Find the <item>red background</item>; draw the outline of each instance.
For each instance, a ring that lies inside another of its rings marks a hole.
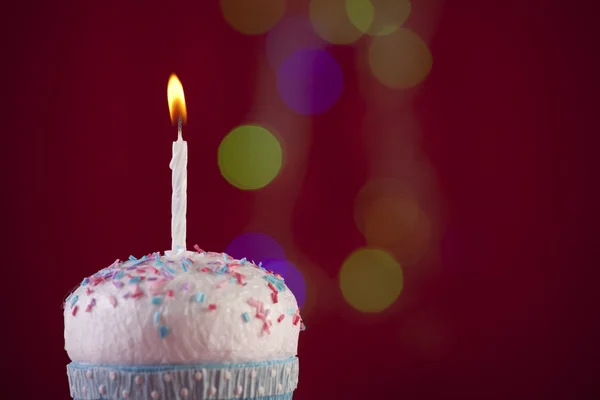
[[[339,294],[322,295],[306,318],[307,327],[300,340],[301,377],[295,399],[379,398],[548,399],[598,399],[597,260],[595,162],[598,126],[592,105],[597,94],[596,16],[581,4],[539,0],[490,2],[459,0],[445,3],[430,44],[435,67],[415,99],[415,110],[422,125],[421,146],[437,175],[451,241],[441,243],[453,256],[421,285],[410,306],[372,319],[341,311]],[[255,98],[257,72],[264,56],[263,38],[237,34],[224,22],[216,1],[32,2],[5,7],[4,36],[9,42],[4,79],[4,151],[3,155],[5,274],[2,327],[4,392],[20,399],[68,399],[61,302],[66,293],[83,278],[115,260],[166,248],[169,243],[170,171],[168,167],[173,136],[166,105],[166,80],[171,72],[178,73],[185,87],[190,122],[185,130],[189,145],[188,240],[214,251],[221,250],[249,224],[257,193],[234,190],[220,177],[215,156],[220,141],[231,128],[248,120],[248,111]],[[306,173],[293,212],[292,232],[299,248],[333,280],[345,256],[363,243],[347,214],[366,176],[366,163],[360,135],[364,104],[354,81],[353,47],[331,50],[347,72],[344,97],[330,113],[312,119],[313,133]],[[398,338],[404,326],[424,313],[437,315],[451,334],[440,352],[425,352]],[[286,190],[284,182],[265,189],[267,197]],[[298,0],[290,8],[301,12],[307,6]]]

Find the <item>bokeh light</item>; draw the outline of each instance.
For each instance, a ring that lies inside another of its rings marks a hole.
[[[376,245],[383,246],[402,240],[413,231],[419,218],[420,210],[419,206],[413,197],[390,194],[375,200],[367,210],[365,217],[364,234],[367,243]]]
[[[409,235],[400,240],[385,246],[405,267],[416,264],[427,254],[430,249],[433,235],[433,227],[430,219],[424,211],[420,210],[418,217],[414,226]]]
[[[226,180],[234,186],[244,190],[254,190],[262,188],[271,182],[278,174],[282,165],[282,148],[277,138],[262,126],[244,125],[233,129],[221,142],[218,152],[218,163],[221,173]]]
[[[285,60],[278,71],[277,84],[280,96],[289,107],[298,113],[304,115],[310,115],[319,114],[329,110],[339,99],[343,91],[343,74],[342,69],[336,60],[326,50],[314,49],[304,49],[295,52]]]
[[[284,15],[286,7],[286,0],[220,0],[221,9],[224,17],[231,27],[241,33],[249,35],[258,35],[263,34],[270,30]]]
[[[432,67],[433,60],[427,44],[415,33],[409,29],[401,28],[394,33],[384,36],[376,36],[372,41],[369,52],[369,65],[372,73],[383,85],[397,89],[407,89],[418,85],[427,77]]]
[[[267,59],[272,67],[277,70],[284,61],[296,51],[304,49],[323,49],[328,45],[322,38],[317,35],[308,19],[298,16],[292,16],[282,19],[268,34],[265,42]]]
[[[263,267],[281,275],[284,279],[285,283],[294,295],[300,308],[304,305],[306,298],[306,285],[305,280],[302,274],[290,261],[281,258],[279,259],[268,259],[263,263]]]
[[[353,25],[360,31],[367,34],[376,36],[379,35],[388,35],[399,29],[409,17],[411,10],[411,4],[409,0],[346,0],[346,5],[348,16]]]
[[[263,233],[245,233],[234,239],[227,247],[225,251],[228,254],[238,259],[245,258],[251,261],[259,262],[263,262],[268,259],[285,259],[285,253],[283,248],[275,239],[268,235]]]
[[[330,43],[335,44],[349,44],[354,42],[362,36],[362,32],[356,28],[350,20],[346,8],[346,0],[311,0],[309,13],[311,22],[317,34]]]
[[[409,187],[398,180],[391,178],[380,178],[371,180],[362,187],[355,198],[354,207],[354,216],[356,224],[361,233],[366,236],[368,231],[370,236],[374,240],[388,233],[390,239],[401,239],[414,223],[419,212],[417,199],[415,194]],[[378,222],[383,226],[377,227]],[[383,242],[389,242],[388,238]]]
[[[369,313],[382,312],[393,304],[399,296],[403,288],[403,273],[400,265],[391,254],[383,250],[374,248],[363,248],[352,253],[344,262],[340,272],[340,287],[345,300],[354,308],[362,312]]]

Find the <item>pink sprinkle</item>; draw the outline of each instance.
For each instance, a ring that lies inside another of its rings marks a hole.
[[[145,294],[141,291],[135,293],[130,297],[134,298],[138,298],[143,296]]]
[[[150,267],[150,269],[155,273],[153,274],[158,274],[156,275],[160,274],[159,270],[153,267]]]
[[[77,306],[75,306],[72,311],[72,315],[75,316],[76,316],[77,312],[79,307]]]
[[[241,285],[245,285],[244,281],[243,283],[241,279],[245,277],[241,274],[237,273],[235,273],[236,279],[237,277],[237,282]]]
[[[200,253],[204,253],[205,251],[200,248],[196,243],[194,246],[193,246],[196,251]]]
[[[284,278],[279,274],[274,274],[274,276],[282,280],[284,280]]]
[[[91,295],[93,293],[93,289],[92,291],[88,286],[86,289],[86,293],[87,295]]]
[[[149,284],[148,289],[152,295],[157,295],[161,293],[165,285],[167,284],[168,280],[167,280],[163,278],[164,279],[162,279],[158,281],[154,281],[153,280],[151,284]]]
[[[277,303],[278,303],[278,296],[277,292],[272,292],[271,294],[272,300],[274,304]]]
[[[229,279],[226,279],[215,286],[218,288],[221,288],[229,282]]]
[[[279,291],[272,285],[273,284],[269,282],[268,285],[268,286],[273,292],[277,293]]]
[[[283,315],[282,313],[277,320],[280,324],[281,323],[285,317],[284,313]]]
[[[264,313],[264,304],[263,302],[259,302],[259,306],[258,311],[260,313]]]
[[[297,325],[300,319],[300,316],[298,315],[294,315],[293,320],[293,325]]]
[[[209,304],[209,310],[216,310],[217,306],[214,304]]]
[[[263,325],[263,330],[268,334],[270,334],[270,330],[269,326],[267,322],[266,321]]]
[[[262,313],[257,313],[256,316],[257,319],[265,320],[265,315]]]
[[[167,296],[170,297],[174,297],[174,295],[173,290],[168,290],[167,292]]]
[[[116,307],[117,303],[117,301],[115,297],[114,296],[110,296],[109,299],[110,303],[112,304],[113,308]]]
[[[210,268],[204,267],[200,269],[200,271],[205,272],[209,272],[212,270],[208,269]]]
[[[92,308],[95,306],[96,302],[97,301],[93,298],[92,298],[90,303],[86,308],[86,312],[91,312]]]

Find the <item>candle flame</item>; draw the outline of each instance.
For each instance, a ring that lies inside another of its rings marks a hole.
[[[179,119],[181,119],[183,123],[187,123],[187,114],[184,93],[182,85],[179,79],[175,74],[171,74],[168,84],[167,91],[168,102],[171,121],[173,125],[177,124]]]

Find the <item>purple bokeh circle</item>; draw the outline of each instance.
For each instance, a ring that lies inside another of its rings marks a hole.
[[[263,233],[245,233],[233,240],[226,249],[225,253],[237,259],[245,258],[250,261],[258,263],[267,259],[285,259],[285,252],[281,245],[273,238]]]
[[[294,295],[298,304],[298,307],[302,307],[306,298],[306,284],[304,278],[299,270],[290,262],[284,259],[267,259],[262,262],[264,268],[280,275],[284,278],[285,283]]]
[[[301,49],[324,49],[328,44],[315,32],[311,23],[307,18],[299,16],[291,16],[281,20],[274,28],[270,30],[266,38],[265,43],[267,59],[272,67],[276,69],[294,52]]]
[[[339,99],[343,90],[343,73],[339,63],[326,50],[318,49],[303,49],[295,52],[284,61],[278,71],[277,82],[279,94],[285,103],[292,109],[302,115],[309,115],[320,114],[329,110]]]

